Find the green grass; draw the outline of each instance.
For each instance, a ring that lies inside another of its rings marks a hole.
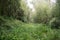
[[[50,28],[50,27],[43,24],[39,24],[29,23],[24,23],[18,20],[12,18],[6,17],[0,17],[0,40],[60,40],[60,31],[57,31],[55,28],[54,30]]]

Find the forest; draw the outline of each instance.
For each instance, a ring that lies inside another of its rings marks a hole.
[[[0,0],[0,40],[60,40],[60,0]]]

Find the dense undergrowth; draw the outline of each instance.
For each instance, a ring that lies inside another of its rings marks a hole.
[[[51,29],[50,26],[46,26],[45,24],[40,24],[28,23],[24,23],[18,20],[14,19],[10,17],[1,17],[0,15],[0,40],[60,40],[60,33],[59,29]]]

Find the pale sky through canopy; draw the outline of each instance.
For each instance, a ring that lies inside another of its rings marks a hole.
[[[33,11],[35,11],[34,4],[32,3],[33,2],[33,0],[26,0],[27,5]],[[56,3],[56,0],[50,0],[51,3]],[[37,2],[37,0],[36,1]],[[38,0],[39,1],[39,0]],[[40,1],[41,1],[41,0]]]
[[[56,3],[56,0],[51,0],[51,2]]]
[[[34,1],[30,0],[26,0],[27,4],[28,7],[33,11],[35,11],[34,5],[31,3]]]

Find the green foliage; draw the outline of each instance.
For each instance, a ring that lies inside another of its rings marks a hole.
[[[26,0],[22,0],[21,2],[21,6],[24,11],[24,22],[30,22],[31,20],[30,16],[33,15],[33,14],[30,9],[27,5]]]
[[[60,8],[60,1],[58,0],[57,1],[57,2],[56,6],[52,9],[51,10],[47,3],[46,6],[44,2],[43,4],[45,5],[40,5],[36,6],[35,4],[36,8],[36,13],[35,11],[36,15],[35,13],[36,17],[34,17],[34,21],[37,23],[24,23],[20,21],[21,20],[27,22],[31,21],[30,17],[31,15],[34,16],[31,14],[30,16],[30,12],[31,13],[33,13],[29,10],[25,3],[25,0],[0,0],[0,40],[60,40],[60,29],[51,29],[51,27],[55,28],[59,28],[60,26],[60,10],[59,12]],[[50,23],[50,25],[47,24]],[[18,18],[19,20],[17,20]]]
[[[27,24],[29,23],[24,23],[18,20],[12,18],[6,17],[0,17],[0,22],[3,20],[5,22],[1,23],[0,28],[0,40],[50,40],[57,39],[55,40],[59,39],[60,40],[59,38],[60,38],[58,35],[60,34],[60,33],[57,32],[59,31],[53,30],[48,26],[47,26],[44,24],[35,24],[31,23]]]
[[[50,18],[51,14],[50,16],[49,12],[47,8],[41,8],[37,10],[37,13],[35,18],[35,22],[38,23],[42,23],[47,24],[49,21],[51,17]]]
[[[52,17],[51,11],[54,5],[51,7],[50,8],[51,5],[49,1],[50,0],[44,0],[44,2],[43,0],[41,4],[39,1],[35,7],[36,7],[36,17],[34,19],[35,22],[38,23],[48,24]]]
[[[56,18],[52,18],[49,23],[49,26],[50,24],[51,28],[54,28],[59,29],[60,27],[59,28],[60,24],[60,20]]]
[[[57,0],[56,5],[53,9],[52,12],[53,17],[57,17],[56,18],[60,19],[60,1],[58,0]]]
[[[20,1],[22,0],[1,0],[0,3],[1,1],[0,5],[1,3],[0,10],[0,15],[4,16],[8,16],[11,17],[9,16],[22,20],[24,13],[22,12],[24,12],[21,8]]]
[[[49,21],[51,22],[51,26],[52,28],[59,28],[60,27],[60,1],[59,0],[56,0],[56,6],[52,8],[52,12],[51,13],[52,13],[52,20]],[[54,21],[52,21],[53,19]],[[55,18],[55,20],[54,19]],[[52,22],[51,21],[52,21]]]

